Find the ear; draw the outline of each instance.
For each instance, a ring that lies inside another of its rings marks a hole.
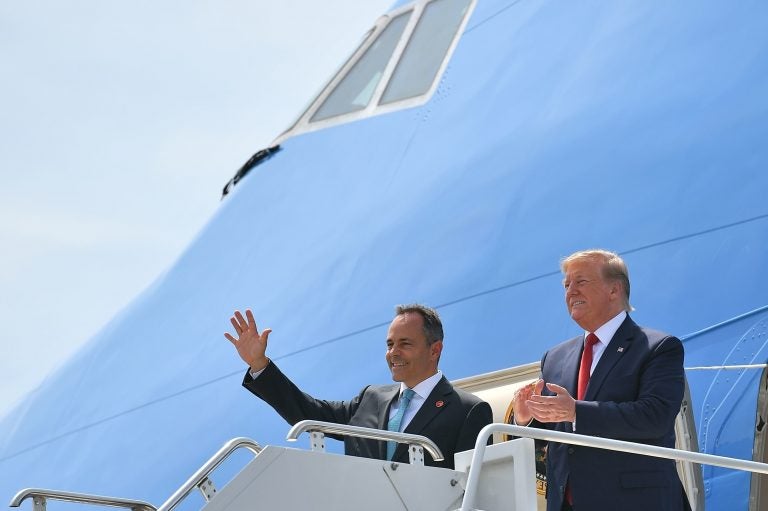
[[[623,292],[622,286],[620,282],[616,280],[612,280],[610,283],[610,294],[611,300],[617,300],[622,298]]]
[[[438,340],[440,341],[436,341],[430,345],[430,356],[435,360],[439,359],[441,353],[443,348],[443,340]]]

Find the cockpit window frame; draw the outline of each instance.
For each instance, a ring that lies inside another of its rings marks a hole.
[[[383,95],[428,4],[438,0],[420,0],[396,9],[380,17],[369,31],[364,36],[362,42],[311,102],[309,106],[288,129],[276,138],[272,145],[280,144],[287,138],[303,133],[315,131],[365,118],[422,105],[430,99],[435,92],[476,6],[477,0],[469,0],[467,8],[428,90],[422,94],[384,104],[380,104]],[[355,111],[312,121],[313,117],[340,83],[354,67],[393,19],[410,12],[410,16],[379,81],[366,107]]]

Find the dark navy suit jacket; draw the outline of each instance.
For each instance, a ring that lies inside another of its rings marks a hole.
[[[640,327],[627,317],[608,344],[590,378],[584,400],[576,402],[576,433],[637,442],[666,447],[675,447],[674,421],[680,409],[684,391],[683,347],[679,339],[664,333]],[[547,457],[547,511],[561,511],[566,483],[570,480],[570,489],[577,511],[677,511],[690,509],[677,473],[674,461],[604,450],[549,442]],[[576,396],[578,372],[584,339],[583,335],[558,345],[546,353],[542,360],[542,377],[546,383],[555,383],[567,389],[572,396]],[[573,431],[571,422],[535,425],[562,431]]]
[[[391,404],[399,398],[400,385],[365,386],[356,397],[348,401],[329,401],[316,399],[300,390],[280,371],[274,363],[270,362],[266,369],[254,380],[247,371],[242,385],[273,407],[286,421],[292,424],[308,419],[386,430]],[[477,435],[482,428],[492,422],[492,412],[489,404],[471,394],[455,389],[444,376],[435,387],[404,431],[408,433],[423,435],[435,442],[445,457],[444,461],[436,462],[425,452],[425,465],[454,468],[454,453],[474,448]],[[386,456],[386,442],[346,436],[344,440],[346,454],[384,460]],[[408,463],[407,444],[399,444],[394,454],[393,461]]]

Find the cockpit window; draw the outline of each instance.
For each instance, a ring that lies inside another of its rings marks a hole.
[[[398,16],[392,20],[333,90],[311,118],[310,123],[363,109],[368,105],[382,76],[396,46],[401,37],[411,13],[407,12]]]
[[[400,8],[379,19],[361,45],[306,110],[288,130],[275,140],[275,145],[292,135],[425,103],[433,92],[467,22],[476,0],[421,0]]]
[[[429,91],[445,59],[446,55],[469,6],[469,0],[435,0],[428,3],[389,82],[381,100],[382,105],[422,95]]]

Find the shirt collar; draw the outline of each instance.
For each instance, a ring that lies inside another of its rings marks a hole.
[[[415,385],[412,389],[417,395],[423,399],[426,399],[435,387],[442,377],[442,372],[438,370],[435,374]],[[401,382],[400,391],[400,395],[407,387],[405,383]]]
[[[627,315],[626,311],[622,310],[621,312],[597,329],[594,332],[602,344],[607,345],[613,337],[618,329],[620,327]],[[585,338],[589,333],[590,332],[585,332]]]

